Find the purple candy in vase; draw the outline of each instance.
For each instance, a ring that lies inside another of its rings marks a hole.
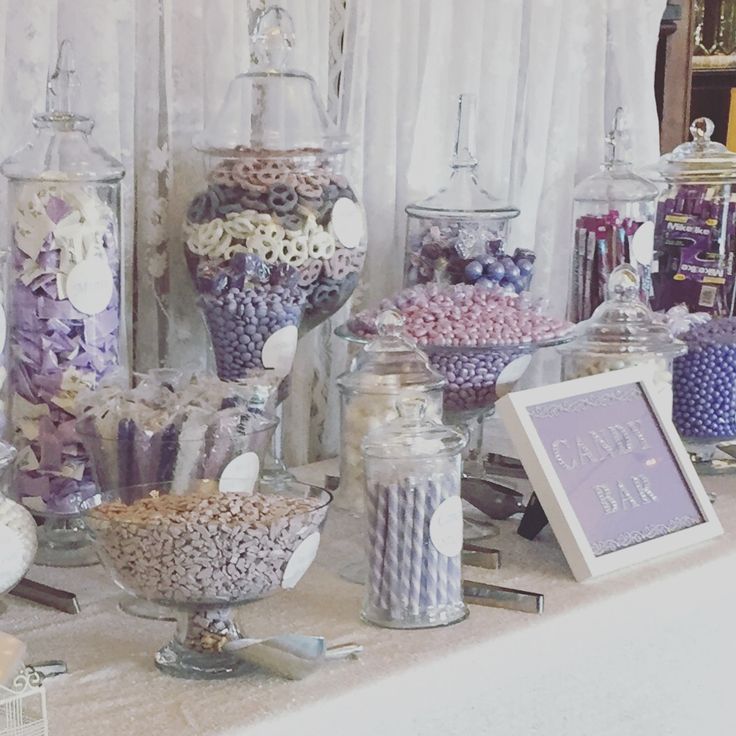
[[[65,40],[60,46],[56,66],[48,76],[46,113],[34,116],[35,139],[2,163],[2,172],[9,180],[9,221],[12,229],[8,276],[8,379],[13,441],[18,451],[12,487],[16,496],[47,520],[39,530],[38,563],[58,566],[91,564],[97,561],[79,516],[81,506],[95,491],[89,459],[75,429],[75,402],[80,390],[93,389],[103,377],[118,369],[127,351],[121,341],[120,181],[125,173],[121,164],[91,140],[92,120],[74,112],[76,83],[70,43]]]

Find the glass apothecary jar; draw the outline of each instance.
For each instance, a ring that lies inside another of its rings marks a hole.
[[[588,319],[605,298],[608,279],[614,268],[624,263],[629,264],[639,273],[642,299],[648,302],[653,295],[652,277],[654,222],[658,189],[654,183],[636,174],[625,156],[627,133],[625,127],[623,109],[618,107],[610,130],[605,139],[607,148],[606,157],[600,171],[579,183],[574,191],[574,238],[572,256],[568,318],[574,322]]]
[[[456,139],[449,183],[438,192],[424,200],[406,206],[407,226],[404,272],[404,287],[425,283],[472,283],[489,286],[499,283],[518,293],[529,287],[535,255],[531,250],[517,249],[513,255],[506,252],[509,221],[519,215],[519,210],[496,199],[481,187],[478,180],[478,162],[475,156],[475,134],[476,100],[474,95],[464,94],[459,96]]]
[[[39,530],[38,563],[53,565],[90,564],[97,561],[78,513],[81,504],[96,491],[89,460],[75,429],[75,400],[80,389],[94,388],[99,380],[125,363],[121,283],[120,186],[124,173],[121,163],[91,140],[93,121],[75,111],[75,97],[78,86],[69,42],[61,43],[56,66],[48,78],[46,112],[34,116],[35,139],[3,162],[0,169],[9,182],[10,257],[8,267],[8,381],[14,443],[18,451],[12,490],[26,504],[48,519]]]
[[[665,324],[656,320],[653,312],[640,298],[640,287],[638,275],[631,266],[624,264],[615,268],[608,281],[607,299],[596,309],[591,319],[581,324],[576,339],[561,347],[563,380],[567,380],[634,366],[649,366],[653,371],[655,384],[662,401],[662,406],[670,411],[672,406],[672,362],[675,357],[686,352],[687,348],[683,342],[674,338]]]
[[[254,24],[252,47],[257,60],[248,72],[233,78],[219,111],[193,145],[205,158],[206,184],[189,204],[184,230],[184,250],[212,341],[220,377],[227,380],[242,378],[255,368],[273,368],[279,360],[288,372],[298,333],[303,335],[339,309],[354,291],[365,259],[366,237],[364,212],[342,170],[348,145],[327,117],[313,77],[288,65],[295,38],[292,20],[286,11],[273,5],[262,12]]]
[[[464,619],[468,613],[462,597],[462,574],[463,514],[460,493],[462,454],[468,436],[462,431],[426,417],[427,401],[425,396],[401,397],[397,403],[398,418],[368,434],[362,445],[365,464],[369,561],[362,617],[364,621],[389,628],[411,629],[447,625]]]
[[[430,367],[428,357],[410,340],[402,336],[403,319],[399,313],[390,310],[380,313],[377,320],[378,337],[366,344],[353,362],[352,369],[337,378],[341,398],[340,486],[336,494],[336,506],[358,512],[364,511],[364,479],[361,446],[366,434],[397,417],[396,401],[421,395],[426,398],[426,413],[428,418],[442,420],[444,378]]]
[[[673,421],[694,459],[700,461],[711,461],[718,444],[736,439],[736,317],[713,320],[693,327],[682,338],[688,347],[688,353],[674,360],[674,390]]]
[[[660,311],[684,302],[692,312],[705,311],[715,316],[731,316],[734,312],[734,257],[736,253],[736,195],[733,188],[736,181],[736,154],[711,139],[714,128],[712,121],[706,118],[698,118],[689,127],[693,140],[679,146],[660,160],[659,170],[668,184],[658,202],[655,226],[655,251],[657,262],[654,278],[654,308]]]

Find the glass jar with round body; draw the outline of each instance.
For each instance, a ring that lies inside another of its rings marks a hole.
[[[18,498],[48,519],[39,530],[38,564],[81,565],[98,562],[78,513],[81,502],[96,491],[89,460],[75,429],[75,399],[80,389],[93,388],[100,379],[126,363],[121,286],[120,183],[124,174],[123,165],[90,139],[94,121],[75,112],[77,81],[69,42],[61,43],[56,67],[48,77],[46,112],[34,116],[35,139],[2,163],[1,171],[9,179],[9,215],[11,236],[8,289],[8,377],[14,441],[18,451],[13,489]]]
[[[679,146],[671,153],[662,157],[658,169],[668,185],[658,201],[655,225],[655,243],[656,271],[654,275],[654,299],[652,305],[657,310],[668,309],[678,304],[685,303],[691,312],[708,312],[715,316],[730,316],[734,314],[735,283],[734,274],[736,251],[736,154],[710,139],[715,126],[708,118],[699,118],[689,127],[694,140]]]
[[[290,52],[295,43],[294,24],[286,11],[273,5],[260,13],[253,28],[252,47],[257,60],[249,71],[233,78],[219,112],[193,144],[205,157],[206,183],[189,205],[184,230],[184,251],[211,337],[220,378],[241,378],[254,368],[271,367],[279,360],[288,374],[298,331],[303,335],[338,310],[354,291],[366,255],[364,212],[342,171],[348,141],[335,130],[322,104],[314,78],[290,66]]]
[[[562,362],[563,381],[634,366],[648,366],[652,368],[658,393],[662,397],[661,405],[670,414],[672,407],[672,363],[674,358],[685,353],[687,348],[683,342],[672,337],[670,330],[664,323],[656,320],[653,311],[640,299],[640,286],[638,274],[626,263],[615,268],[608,281],[608,297],[595,311],[589,320],[581,324],[575,340],[559,348],[563,355]]]
[[[513,255],[506,252],[509,221],[519,215],[519,209],[500,202],[485,191],[478,182],[478,162],[475,156],[475,131],[476,99],[474,95],[464,94],[459,97],[456,139],[449,182],[438,192],[424,200],[406,206],[407,228],[404,272],[404,286],[428,283],[473,283],[483,286],[503,285],[517,293],[528,288],[531,280],[535,255],[532,251],[517,249]]]
[[[178,624],[174,638],[154,655],[156,667],[174,677],[211,680],[251,673],[252,666],[227,647],[244,639],[233,619],[233,608],[295,586],[315,559],[331,496],[326,490],[293,482],[280,493],[263,492],[258,485],[251,493],[252,478],[240,480],[233,476],[228,482],[212,480],[148,484],[118,489],[103,496],[103,502],[90,510],[86,518],[104,565],[120,589],[150,604],[165,607],[175,616]]]
[[[343,508],[362,512],[364,508],[364,481],[361,445],[367,433],[398,417],[396,406],[401,397],[425,396],[427,401],[426,412],[428,418],[442,420],[444,378],[430,367],[427,356],[410,340],[402,336],[403,318],[396,312],[388,310],[380,314],[376,320],[378,336],[364,346],[353,362],[351,370],[341,375],[337,380],[341,395],[340,485],[336,495],[336,504]]]
[[[462,593],[462,571],[463,517],[460,493],[462,452],[467,440],[465,432],[426,417],[427,398],[422,396],[400,398],[397,402],[398,418],[368,433],[362,445],[365,463],[365,486],[367,509],[369,560],[362,617],[367,622],[390,628],[420,628],[447,625],[464,619],[467,615]]]
[[[618,107],[610,130],[605,138],[607,147],[606,157],[600,171],[579,183],[574,192],[574,238],[572,254],[568,318],[574,322],[588,319],[605,298],[608,278],[615,267],[624,263],[630,264],[639,274],[642,300],[648,302],[653,295],[652,277],[654,220],[658,189],[654,183],[636,174],[625,157],[628,133],[624,121],[623,109]]]
[[[695,326],[681,337],[689,348],[687,354],[676,358],[674,362],[674,388],[673,421],[695,461],[709,463],[713,458],[719,444],[732,444],[736,438],[736,317],[714,319],[709,322]],[[705,470],[715,470],[716,464],[700,466]],[[727,469],[734,469],[731,463]]]

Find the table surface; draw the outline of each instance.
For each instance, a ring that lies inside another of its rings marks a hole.
[[[503,567],[496,571],[466,568],[466,577],[544,593],[546,610],[539,616],[473,605],[467,621],[436,630],[398,631],[375,628],[359,622],[362,588],[341,579],[336,572],[359,555],[361,520],[333,508],[317,560],[296,589],[238,609],[238,620],[245,635],[261,636],[285,632],[325,635],[331,644],[359,641],[366,649],[359,660],[332,662],[303,681],[289,682],[258,673],[235,680],[209,682],[176,680],[156,671],[151,654],[171,636],[173,624],[135,619],[116,611],[117,591],[100,565],[82,569],[34,568],[28,577],[76,592],[82,614],[71,616],[8,597],[0,628],[26,641],[30,660],[64,659],[70,674],[46,681],[51,736],[145,733],[193,736],[244,734],[422,734],[626,734],[733,734],[732,666],[736,653],[732,632],[736,598],[736,489],[733,478],[706,479],[706,486],[718,494],[716,508],[726,533],[718,539],[605,578],[576,584],[549,528],[533,543],[515,535],[516,521],[500,522],[501,534],[492,543],[502,551]],[[335,467],[322,463],[302,469],[300,478],[313,482]]]

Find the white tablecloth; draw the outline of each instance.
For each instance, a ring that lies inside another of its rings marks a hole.
[[[143,733],[164,736],[246,735],[450,736],[454,734],[576,736],[700,735],[731,736],[736,732],[736,698],[733,675],[736,647],[733,629],[736,607],[736,483],[723,478],[705,483],[719,495],[715,506],[727,533],[719,539],[614,576],[584,584],[575,583],[549,530],[532,543],[515,535],[516,521],[502,522],[502,533],[494,542],[503,551],[503,569],[496,571],[465,570],[468,577],[545,593],[545,612],[540,616],[474,606],[466,622],[440,630],[404,632],[373,628],[358,621],[362,588],[339,579],[335,571],[356,554],[361,525],[356,519],[333,509],[318,560],[295,590],[242,608],[238,616],[245,634],[257,636],[288,631],[324,635],[333,643],[360,641],[366,649],[359,661],[333,662],[303,681],[290,682],[258,674],[237,680],[210,682],[176,680],[157,672],[151,654],[172,634],[172,624],[144,621],[123,615],[115,609],[117,593],[100,566],[73,570],[34,568],[29,577],[77,592],[83,613],[73,617],[8,597],[0,628],[27,641],[31,660],[66,659],[70,673],[47,681],[51,736],[111,736]],[[307,468],[313,479],[324,473],[325,465]]]

